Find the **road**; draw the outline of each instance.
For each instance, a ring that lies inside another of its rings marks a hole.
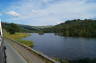
[[[4,39],[5,43],[7,49],[6,49],[6,54],[7,54],[7,63],[49,63],[49,62],[47,62],[46,60],[42,59],[40,56],[34,54],[33,52],[31,52],[25,48],[19,45],[13,41],[12,41],[8,39]],[[26,60],[26,61],[25,60]],[[51,63],[51,62],[50,63]],[[53,62],[52,63],[53,63]]]
[[[6,51],[7,59],[7,63],[27,63],[25,59],[12,47],[8,42],[9,41],[5,40]]]

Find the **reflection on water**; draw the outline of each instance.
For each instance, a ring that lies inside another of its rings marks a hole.
[[[44,33],[37,33],[40,35],[44,35]]]
[[[26,38],[23,39],[27,40],[31,40],[34,41],[35,47],[34,45],[34,49],[44,53],[45,54],[51,57],[57,57],[62,59],[66,58],[71,59],[76,59],[89,57],[90,58],[96,58],[96,39],[88,38],[82,38],[70,37],[66,37],[60,36],[56,34],[52,33],[48,33],[42,34],[32,33],[32,35]]]

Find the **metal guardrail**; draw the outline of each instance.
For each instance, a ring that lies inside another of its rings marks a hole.
[[[19,43],[15,40],[9,38],[5,38],[15,42],[16,43],[21,46],[25,48],[31,52],[35,53],[36,54],[46,60],[52,63],[61,63],[59,62],[54,60],[40,52],[37,51],[23,44]]]

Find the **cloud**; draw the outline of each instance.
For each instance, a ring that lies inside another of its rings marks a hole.
[[[8,10],[10,11],[9,12],[6,13],[13,16],[21,16],[18,18],[12,19],[12,18],[9,20],[16,20],[16,22],[22,21],[23,23],[26,22],[26,24],[35,25],[52,25],[63,22],[66,20],[73,19],[81,19],[90,18],[94,18],[94,15],[96,18],[96,11],[95,13],[96,9],[96,3],[94,2],[95,3],[91,2],[91,3],[87,1],[89,0],[31,0],[25,1],[27,0],[22,0],[21,2],[15,5],[15,4],[5,9]],[[15,10],[16,11],[11,11],[9,10]],[[21,4],[22,3],[24,4]],[[18,12],[20,13],[17,13]]]
[[[0,17],[2,15],[1,11],[0,13]]]
[[[12,16],[18,16],[16,17],[20,16],[20,14],[14,11],[10,11],[5,13]]]

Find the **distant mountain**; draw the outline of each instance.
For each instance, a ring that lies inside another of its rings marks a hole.
[[[62,33],[63,36],[73,36],[88,37],[96,37],[96,20],[88,19],[83,20],[77,19],[73,20],[69,20],[63,23],[57,24],[59,25],[49,26],[34,26],[19,24],[15,24],[19,26],[20,27],[16,27],[20,29],[20,32],[32,32],[47,33]],[[3,28],[6,29],[10,26],[11,23],[4,23],[3,21],[2,25],[3,23]]]
[[[96,18],[93,18],[93,20],[96,20]]]
[[[40,30],[38,27],[27,25],[19,24],[15,24],[18,25],[22,33],[23,32],[36,32]],[[10,26],[11,23],[3,22],[2,21],[3,27],[4,28],[8,28],[6,27]],[[15,29],[15,28],[14,27],[14,29]]]
[[[63,36],[75,36],[88,37],[96,37],[96,20],[88,19],[83,20],[77,19],[75,20],[69,20],[63,23],[56,25],[51,28],[48,29],[48,28],[43,29],[44,32],[49,32],[62,33]]]
[[[35,26],[36,28],[43,29],[43,28],[50,28],[54,26],[50,25],[49,26]],[[33,26],[34,27],[34,26]]]
[[[20,27],[25,30],[31,32],[39,31],[40,29],[37,27],[28,25],[24,25],[20,24],[22,25],[19,24]]]

